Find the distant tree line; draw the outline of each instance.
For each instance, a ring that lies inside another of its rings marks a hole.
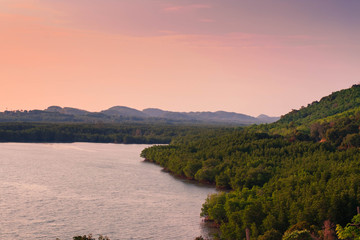
[[[0,123],[0,142],[88,142],[111,143],[138,144],[169,144],[174,137],[186,136],[184,135],[209,131],[211,129],[225,129],[227,128],[203,126],[172,125],[162,124],[97,124],[71,123],[19,123]]]
[[[87,234],[89,235],[82,235],[84,236],[78,235],[80,236],[75,236],[74,235],[73,240],[110,240],[110,238],[106,236],[100,235],[99,236],[97,239],[92,236],[94,235],[90,234]],[[56,238],[56,240],[61,240],[58,238]]]

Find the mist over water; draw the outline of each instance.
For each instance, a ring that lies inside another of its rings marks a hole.
[[[1,143],[0,151],[0,239],[44,239],[49,240],[59,238],[63,240],[72,239],[73,236],[92,233],[95,237],[99,234],[107,235],[111,240],[122,239],[177,239],[181,240],[190,239],[200,235],[207,235],[207,229],[201,221],[199,216],[202,204],[208,194],[217,191],[213,188],[193,184],[176,179],[167,173],[161,171],[161,167],[149,163],[143,162],[139,155],[146,145],[97,144],[92,143],[46,144]]]

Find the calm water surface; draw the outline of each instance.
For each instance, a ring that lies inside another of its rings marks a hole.
[[[58,238],[65,240],[71,239],[76,235],[82,235],[90,233],[108,235],[112,240],[121,239],[175,239],[184,240],[207,234],[207,229],[201,221],[199,216],[202,203],[208,194],[215,192],[213,188],[191,184],[174,178],[161,170],[159,166],[143,162],[139,155],[146,145],[125,145],[82,143],[60,144],[44,144],[0,143],[0,239],[41,239],[54,240]]]

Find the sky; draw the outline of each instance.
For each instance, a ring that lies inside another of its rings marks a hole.
[[[254,116],[265,114],[272,116],[284,115],[293,109],[297,109],[334,92],[360,83],[360,0],[158,0],[0,0],[0,111],[42,109],[52,105],[74,107],[91,111],[100,111],[116,105],[132,107],[141,110],[149,107],[173,111],[215,111],[220,110],[242,113]]]

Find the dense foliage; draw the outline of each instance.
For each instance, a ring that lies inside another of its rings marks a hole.
[[[358,107],[360,86],[353,86],[353,88],[335,93],[308,107],[283,117],[279,122],[268,125],[254,126],[243,129],[233,129],[227,132],[216,131],[190,135],[174,140],[167,146],[155,146],[144,150],[141,155],[148,160],[159,164],[173,173],[195,180],[214,184],[218,187],[234,190],[209,196],[203,206],[201,215],[208,220],[215,221],[220,227],[223,239],[243,239],[248,228],[253,239],[310,239],[314,237],[324,239],[334,235],[334,224],[345,224],[350,221],[360,201],[360,135],[359,131],[360,121],[360,114],[354,110]],[[338,105],[333,105],[335,100]]]
[[[90,142],[113,143],[124,143],[128,144],[132,143],[153,144],[163,144],[168,143],[175,137],[180,137],[193,132],[193,134],[208,131],[213,128],[216,129],[223,129],[219,127],[195,126],[178,125],[140,124],[80,124],[58,123],[0,123],[0,142]]]
[[[294,224],[304,221],[316,232],[320,230],[324,221],[328,219],[332,222],[343,224],[350,220],[360,200],[360,151],[355,148],[350,148],[340,151],[334,146],[328,143],[318,143],[310,141],[298,141],[292,142],[284,137],[264,134],[252,133],[242,130],[237,130],[230,134],[213,136],[209,135],[200,139],[167,146],[157,146],[143,150],[142,156],[158,163],[172,172],[195,180],[213,183],[222,188],[232,188],[234,192],[213,195],[208,198],[202,210],[202,215],[217,222],[221,227],[223,238],[228,239],[234,239],[243,238],[247,227],[251,228],[252,236],[256,238],[268,231],[275,230],[282,233]]]
[[[319,102],[315,101],[307,106],[308,107],[303,107],[299,110],[294,110],[287,114],[281,117],[278,123],[288,123],[293,122],[299,124],[307,124],[319,119],[323,119],[332,116],[346,112],[350,110],[360,108],[360,85],[355,85],[351,88],[335,92],[328,96],[322,98]]]
[[[340,226],[342,225],[337,225],[336,227],[336,231],[339,238],[340,239],[348,239],[359,240],[360,238],[360,214],[358,214],[354,216],[351,223],[349,223],[344,227]]]

